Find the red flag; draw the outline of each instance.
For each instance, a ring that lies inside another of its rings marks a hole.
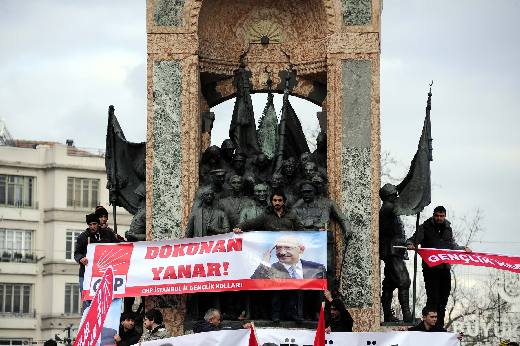
[[[324,303],[322,302],[318,324],[314,341],[313,345],[316,346],[321,346],[325,345],[325,328],[324,307]]]
[[[89,309],[81,325],[78,330],[73,346],[92,346],[96,344],[101,334],[102,328],[112,301],[113,295],[113,272],[112,267],[106,268],[106,270],[99,284]]]
[[[248,346],[259,346],[258,339],[257,341],[256,334],[254,328],[254,324],[252,323],[251,322],[250,333]]]

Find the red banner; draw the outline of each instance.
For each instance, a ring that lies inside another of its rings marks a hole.
[[[75,340],[73,346],[91,346],[95,345],[101,333],[103,326],[105,320],[112,301],[113,293],[113,286],[114,278],[112,268],[110,267],[106,269],[106,270],[99,284],[91,304],[88,312],[79,329]]]
[[[433,267],[444,263],[449,264],[458,264],[467,265],[488,267],[520,273],[520,257],[514,256],[503,255],[471,252],[467,252],[459,250],[433,249],[434,248],[422,248],[418,250],[418,252],[424,262],[428,263],[428,266]]]

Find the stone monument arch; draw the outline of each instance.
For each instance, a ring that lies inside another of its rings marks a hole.
[[[198,174],[201,153],[209,141],[203,139],[203,116],[210,108],[234,96],[233,74],[242,61],[251,75],[252,92],[267,92],[266,80],[271,76],[274,92],[283,92],[286,74],[291,73],[291,95],[299,96],[321,106],[326,117],[328,194],[340,207],[351,223],[353,236],[341,265],[340,290],[353,313],[356,331],[378,330],[380,322],[380,289],[378,243],[378,225],[380,166],[379,93],[380,39],[381,0],[147,0],[147,96],[147,235],[148,239],[183,238],[199,181]],[[182,308],[174,317],[173,327],[182,325]]]

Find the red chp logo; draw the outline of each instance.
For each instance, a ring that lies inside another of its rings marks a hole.
[[[121,243],[116,245],[112,244],[108,245],[96,245],[94,256],[94,262],[92,272],[92,277],[102,277],[104,274],[107,268],[111,266],[113,270],[114,276],[119,275],[127,275],[129,268],[133,247],[133,243]]]
[[[113,287],[115,295],[124,294],[126,285],[126,277],[128,273],[133,249],[133,243],[121,243],[119,244],[102,244],[96,245],[94,255],[92,273],[92,279],[90,285],[90,290],[89,295],[92,297],[97,289],[106,270],[110,267],[112,267],[114,280]]]

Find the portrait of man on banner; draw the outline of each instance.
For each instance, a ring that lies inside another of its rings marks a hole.
[[[282,236],[276,240],[275,244],[264,254],[263,261],[256,269],[250,279],[322,279],[326,278],[326,268],[324,264],[302,259],[305,251],[305,246],[299,238],[292,236]],[[275,263],[269,264],[273,251],[277,259]]]

